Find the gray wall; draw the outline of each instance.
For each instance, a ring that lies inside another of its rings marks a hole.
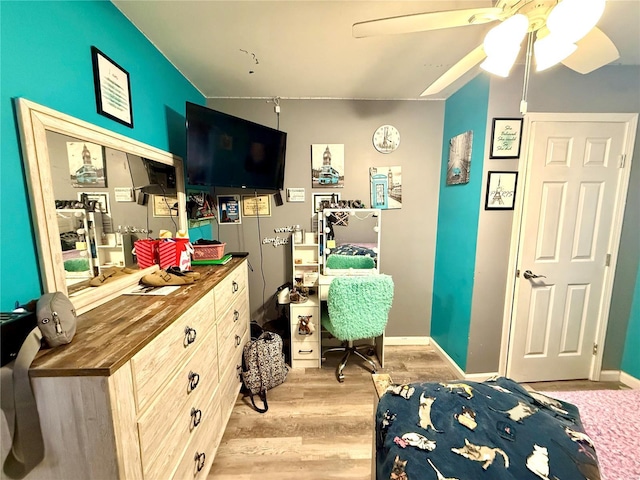
[[[361,199],[370,207],[368,171],[370,166],[402,166],[403,204],[402,209],[382,211],[381,256],[381,271],[393,276],[395,284],[395,297],[387,329],[387,336],[425,336],[429,334],[437,217],[438,190],[442,145],[444,102],[420,101],[300,100],[281,100],[280,129],[288,133],[285,187],[305,187],[305,203],[287,203],[283,192],[284,205],[277,207],[272,203],[272,216],[267,218],[242,218],[242,225],[224,225],[214,228],[214,236],[227,243],[226,251],[240,250],[250,252],[249,259],[254,269],[249,275],[252,318],[260,322],[275,318],[275,301],[273,296],[278,286],[291,280],[290,246],[261,245],[261,238],[288,235],[274,233],[275,228],[299,224],[309,232],[312,218],[311,193],[331,193],[332,189],[311,189],[311,145],[317,143],[345,144],[345,187],[339,190],[342,199]],[[207,99],[208,107],[275,128],[276,124],[274,105],[263,100],[225,99]],[[374,129],[383,124],[392,124],[399,129],[401,137],[400,147],[393,153],[385,155],[376,151],[371,143]],[[217,189],[215,194],[240,192]],[[267,304],[267,313],[260,311],[263,304]]]
[[[513,217],[512,212],[495,212],[480,210],[473,303],[467,369],[467,373],[493,372],[498,369],[510,237]],[[581,75],[563,67],[540,73],[532,73],[529,87],[528,112],[640,112],[640,66],[608,66],[586,75]],[[640,203],[640,135],[637,134],[618,262],[616,270],[602,369],[619,369],[625,340],[640,252],[640,215],[637,207]],[[519,117],[519,105],[521,97],[523,73],[521,68],[506,79],[492,78],[488,114],[487,148],[489,148],[490,125],[493,117]],[[488,170],[517,170],[517,160],[490,160],[486,153],[484,177]]]

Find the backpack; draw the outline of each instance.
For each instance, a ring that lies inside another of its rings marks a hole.
[[[277,333],[264,331],[257,339],[253,339],[246,344],[243,351],[243,366],[242,377],[245,388],[249,391],[253,407],[260,413],[265,413],[268,409],[266,394],[267,390],[276,387],[285,381],[289,369],[285,362],[283,350],[283,340]],[[257,407],[254,399],[256,395],[263,401],[264,408]]]
[[[28,335],[22,345],[15,360],[2,368],[1,376],[2,388],[2,406],[12,438],[11,449],[4,461],[3,468],[5,474],[10,478],[19,479],[24,477],[44,459],[44,446],[36,403],[31,387],[28,373],[32,362],[42,345],[42,341],[51,348],[70,343],[76,331],[77,320],[74,306],[65,294],[59,292],[45,293],[38,299],[36,309],[37,325]]]

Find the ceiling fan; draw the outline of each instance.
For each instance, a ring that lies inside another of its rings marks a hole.
[[[418,32],[494,22],[501,22],[488,32],[483,43],[461,59],[421,93],[421,97],[439,93],[481,62],[481,68],[498,75],[506,77],[518,57],[522,42],[528,34],[527,68],[532,55],[535,59],[536,70],[541,71],[560,62],[579,73],[586,74],[619,58],[619,52],[611,40],[596,25],[604,10],[606,0],[497,0],[494,7],[478,8],[422,13],[359,22],[353,25],[352,33],[355,38],[382,35]]]

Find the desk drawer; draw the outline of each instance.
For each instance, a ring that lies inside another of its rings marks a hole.
[[[184,446],[197,429],[193,424],[199,414],[201,418],[212,414],[204,408],[217,388],[219,380],[214,328],[206,337],[193,356],[188,360],[160,393],[138,422],[141,456],[145,478],[160,478],[164,472],[169,471],[174,467]],[[196,410],[192,416],[192,409]]]
[[[242,293],[247,289],[247,266],[245,261],[233,271],[222,281],[214,288],[215,303],[216,309],[216,314],[218,317],[226,312],[226,311],[236,298],[241,297]]]
[[[187,360],[201,343],[206,334],[214,325],[214,301],[212,292],[208,292],[204,297],[197,302],[186,312],[160,334],[148,345],[134,356],[131,361],[132,372],[136,394],[136,403],[138,414],[142,413],[157,395],[160,388],[167,384],[177,368]]]
[[[316,360],[320,358],[320,347],[319,336],[314,335],[305,337],[307,338],[302,341],[292,341],[291,350],[293,359],[296,360],[300,359],[304,360],[309,359],[314,359]]]

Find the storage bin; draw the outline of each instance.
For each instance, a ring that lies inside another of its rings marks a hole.
[[[193,260],[214,260],[221,259],[223,256],[226,243],[220,243],[222,244],[202,245],[193,245],[194,252],[192,253]]]

